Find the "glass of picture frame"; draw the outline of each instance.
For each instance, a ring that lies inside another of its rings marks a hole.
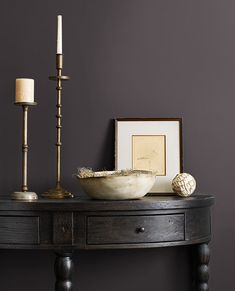
[[[115,170],[129,169],[154,171],[156,174],[156,181],[150,192],[152,194],[174,194],[171,185],[172,179],[179,173],[183,172],[183,156],[182,133],[182,118],[119,118],[115,120]]]

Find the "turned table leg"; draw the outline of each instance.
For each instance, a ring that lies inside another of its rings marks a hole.
[[[55,272],[56,280],[55,287],[55,291],[72,291],[72,275],[73,267],[72,254],[70,253],[56,253],[57,256],[55,262]]]
[[[197,245],[196,250],[197,248],[196,259],[197,257],[196,270],[196,279],[197,277],[196,284],[196,291],[208,291],[209,289],[208,283],[209,279],[209,269],[210,251],[208,244],[205,243]]]

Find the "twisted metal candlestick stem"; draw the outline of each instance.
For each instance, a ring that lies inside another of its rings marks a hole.
[[[61,54],[57,54],[56,57],[56,66],[57,74],[58,75],[49,77],[50,80],[53,80],[57,82],[56,91],[57,89],[57,106],[56,104],[57,110],[56,118],[57,120],[56,127],[57,131],[56,154],[57,159],[56,164],[56,187],[42,194],[43,197],[55,199],[72,198],[73,194],[66,190],[62,188],[61,183],[61,145],[62,147],[61,138],[62,118],[61,111],[62,103],[61,105],[62,89],[62,81],[69,80],[69,77],[65,76],[62,76],[63,62],[63,55]]]
[[[56,62],[60,64],[57,65],[57,77],[58,75],[57,82],[57,88],[56,86],[57,94],[57,106],[56,104],[57,110],[57,116],[56,114],[57,122],[57,127],[56,125],[57,131],[57,141],[56,145],[57,149],[57,163],[56,182],[56,188],[60,188],[61,176],[61,132],[62,125],[61,124],[61,116],[62,118],[61,111],[61,98],[62,84],[61,80],[62,72],[62,61],[60,62]],[[60,65],[61,63],[61,67]]]

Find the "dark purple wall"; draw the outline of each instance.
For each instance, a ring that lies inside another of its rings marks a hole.
[[[217,198],[213,213],[213,234],[210,290],[218,291],[231,289],[233,280],[234,244],[234,186],[235,160],[234,156],[235,142],[235,2],[224,0],[191,1],[185,0],[84,0],[62,1],[2,0],[0,12],[0,47],[1,97],[0,116],[0,188],[2,194],[9,194],[20,187],[21,110],[13,105],[15,77],[31,77],[35,79],[37,107],[30,110],[30,157],[29,168],[31,189],[40,193],[54,185],[55,161],[55,84],[48,80],[48,76],[55,73],[56,14],[63,13],[63,43],[65,58],[64,73],[73,77],[69,83],[64,84],[63,103],[63,183],[75,193],[79,192],[77,182],[71,178],[77,166],[90,166],[96,168],[113,169],[114,129],[112,119],[118,117],[184,117],[184,150],[185,170],[196,176],[199,192],[214,194]],[[188,248],[127,251],[105,251],[76,253],[75,290],[85,291],[106,290],[139,291],[146,290],[189,291],[190,287]],[[49,252],[13,251],[0,251],[0,291],[22,290],[49,291],[53,290],[53,254]]]

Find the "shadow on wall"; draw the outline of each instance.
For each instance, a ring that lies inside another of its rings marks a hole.
[[[115,153],[115,121],[111,118],[108,123],[105,135],[103,139],[103,143],[96,163],[95,166],[97,170],[113,170],[115,166],[115,157],[114,159]]]

